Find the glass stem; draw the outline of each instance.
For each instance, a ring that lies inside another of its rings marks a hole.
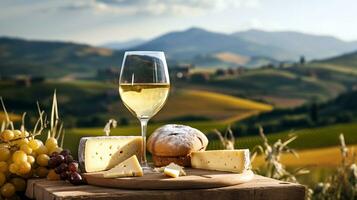
[[[143,167],[149,167],[147,163],[146,154],[146,138],[147,128],[147,124],[149,120],[150,119],[140,119],[141,128],[142,142],[142,148],[141,165]]]

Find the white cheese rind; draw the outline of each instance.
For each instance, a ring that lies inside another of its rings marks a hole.
[[[143,171],[136,156],[137,155],[134,155],[119,164],[113,168],[105,172],[103,175],[104,178],[117,178],[122,177],[139,176],[143,176]]]
[[[79,146],[78,155],[79,161],[82,171],[89,172],[94,172],[107,170],[112,168],[116,165],[127,159],[135,154],[139,159],[141,157],[142,141],[142,137],[138,136],[100,136],[98,137],[85,137],[81,138]]]
[[[191,152],[191,162],[192,168],[206,169],[211,170],[226,171],[230,172],[241,173],[246,170],[250,169],[250,157],[248,149],[242,149],[238,150],[216,150],[197,152]]]

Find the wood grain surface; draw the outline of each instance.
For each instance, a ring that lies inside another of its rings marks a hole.
[[[134,190],[100,187],[89,185],[75,186],[63,181],[50,181],[43,179],[32,179],[28,181],[26,196],[33,199],[42,200],[109,200],[135,200],[139,199],[152,200],[191,200],[195,199],[202,200],[231,200],[236,199],[243,200],[247,199],[252,200],[301,200],[305,199],[305,189],[302,185],[284,182],[256,175],[255,175],[253,180],[249,182],[237,185],[219,188],[203,189],[173,190]]]
[[[181,176],[177,178],[171,178],[166,176],[162,173],[150,173],[140,177],[111,178],[103,178],[103,172],[94,173],[90,173],[84,174],[84,175],[89,185],[91,185],[127,189],[191,189],[195,189],[212,188],[223,187],[245,183],[252,180],[254,176],[253,171],[247,171],[241,174],[227,172],[208,170],[199,169],[185,168],[186,176]]]

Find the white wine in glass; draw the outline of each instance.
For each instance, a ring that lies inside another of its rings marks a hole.
[[[143,139],[141,159],[141,165],[144,170],[148,170],[152,169],[148,166],[146,158],[146,137],[147,123],[164,105],[169,93],[170,85],[168,70],[165,57],[163,52],[149,51],[130,51],[125,53],[121,70],[119,82],[119,93],[124,104],[130,112],[140,120],[141,126],[141,132]]]

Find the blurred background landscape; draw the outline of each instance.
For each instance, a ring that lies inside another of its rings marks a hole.
[[[352,19],[357,17],[352,9],[356,2],[331,0],[285,2],[281,0],[265,1],[261,0],[215,1],[194,0],[180,1],[148,1],[83,0],[79,1],[0,1],[0,93],[14,120],[20,123],[22,113],[27,112],[29,127],[37,118],[36,101],[49,112],[53,91],[57,90],[60,113],[67,131],[66,146],[76,152],[79,137],[91,135],[102,135],[105,123],[111,118],[118,120],[119,127],[112,132],[116,135],[139,135],[138,122],[123,105],[118,94],[118,79],[124,50],[157,50],[165,52],[169,67],[171,82],[170,96],[165,106],[149,123],[149,134],[160,125],[168,123],[179,123],[193,126],[207,134],[210,140],[209,149],[223,148],[212,130],[217,129],[223,132],[229,125],[235,135],[235,148],[251,148],[261,143],[258,127],[262,126],[269,140],[287,139],[292,133],[299,137],[289,145],[300,153],[300,158],[282,157],[283,163],[292,168],[307,167],[313,172],[300,179],[307,184],[320,181],[340,163],[338,134],[344,133],[347,145],[357,146],[357,28],[351,25]]]

